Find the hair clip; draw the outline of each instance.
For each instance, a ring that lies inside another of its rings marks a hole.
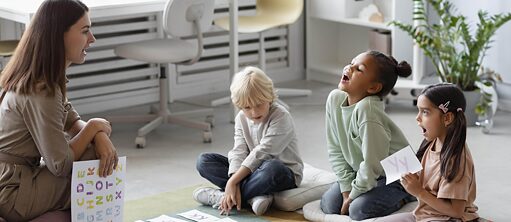
[[[461,108],[457,108],[457,112],[462,112],[464,110]]]
[[[448,111],[448,107],[450,103],[450,101],[445,102],[447,103],[441,104],[439,105],[439,109],[440,109],[444,112],[442,113],[447,113]]]

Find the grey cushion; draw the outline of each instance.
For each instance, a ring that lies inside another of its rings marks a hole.
[[[320,200],[317,200],[306,204],[303,208],[304,217],[309,221],[326,222],[357,222],[349,217],[345,215],[331,214],[326,214],[321,210],[320,205]],[[419,202],[415,201],[409,203],[405,205],[399,210],[392,214],[407,212],[412,212],[416,207]],[[371,222],[377,219],[375,218],[368,219],[362,221],[364,222]]]
[[[334,173],[319,169],[305,163],[304,166],[304,172],[303,179],[301,185],[297,188],[292,189],[279,192],[274,194],[274,207],[281,210],[288,211],[294,211],[303,207],[307,203],[311,201],[319,199],[326,190],[330,187],[332,183],[336,181],[336,177]]]

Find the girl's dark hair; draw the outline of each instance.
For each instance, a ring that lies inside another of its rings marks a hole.
[[[381,98],[385,97],[387,95],[391,92],[394,87],[397,80],[398,76],[403,77],[408,77],[411,73],[411,67],[406,61],[402,61],[398,63],[394,57],[385,54],[378,51],[368,51],[367,54],[371,55],[375,59],[378,66],[377,74],[378,76],[378,82],[382,83],[382,87],[381,91],[376,94]]]
[[[65,74],[66,64],[66,60],[64,38],[64,33],[84,15],[89,10],[87,6],[78,0],[46,0],[41,4],[24,33],[12,57],[0,76],[0,86],[6,91],[13,91],[23,94],[28,94],[37,93],[39,89],[37,85],[41,82],[49,95],[54,96],[56,88],[60,88],[65,99],[66,91],[66,78]]]
[[[461,90],[456,85],[447,83],[438,83],[440,84],[431,85],[425,88],[421,94],[428,98],[436,107],[442,106],[448,110],[445,113],[451,112],[454,116],[454,121],[447,127],[447,134],[440,153],[441,169],[441,174],[449,182],[453,180],[457,176],[459,167],[461,163],[464,152],[466,140],[466,119],[464,113],[466,109],[466,100]],[[423,141],[417,153],[417,156],[420,160],[431,142]],[[445,112],[439,108],[442,113]]]

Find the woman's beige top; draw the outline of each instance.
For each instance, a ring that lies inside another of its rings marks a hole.
[[[35,190],[41,193],[40,189],[62,179],[57,178],[68,177],[71,173],[74,156],[65,137],[65,132],[80,118],[69,102],[64,99],[61,91],[57,89],[54,96],[47,96],[46,90],[32,95],[22,95],[12,92],[0,92],[3,98],[0,104],[0,207],[0,213],[6,214],[14,209],[22,216],[30,213],[37,206],[29,206]],[[42,181],[39,175],[49,170],[56,178],[44,176],[48,181]],[[42,156],[45,166],[39,165]],[[47,198],[63,198],[61,197],[51,197]]]

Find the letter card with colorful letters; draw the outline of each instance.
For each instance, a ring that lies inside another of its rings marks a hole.
[[[71,189],[71,200],[72,222],[123,222],[123,208],[125,196],[126,162],[126,157],[119,157],[118,165],[111,175],[106,177],[99,177],[98,173],[99,165],[99,160],[83,161],[78,161],[73,163],[73,167]]]

